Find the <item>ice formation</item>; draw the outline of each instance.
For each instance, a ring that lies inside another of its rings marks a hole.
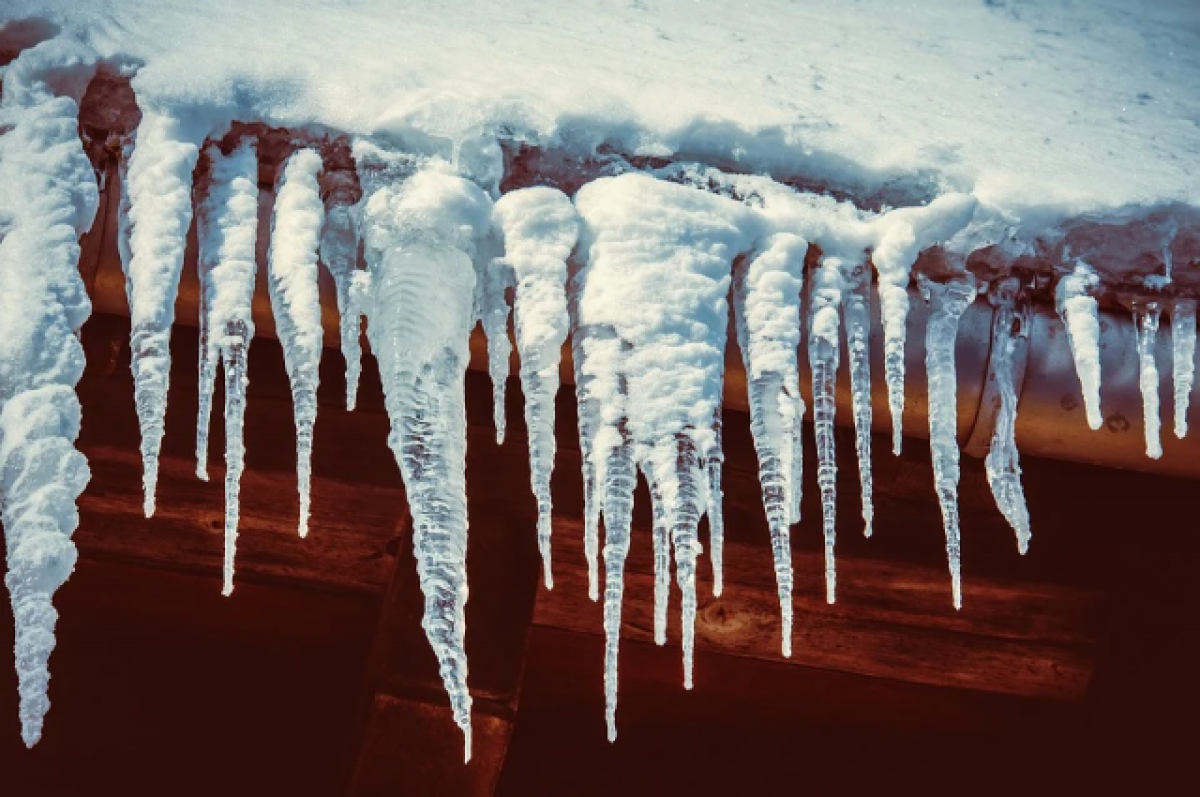
[[[735,274],[733,297],[738,340],[747,376],[751,431],[756,451],[763,502],[769,528],[782,617],[782,649],[784,656],[791,656],[792,602],[793,573],[791,559],[790,526],[799,522],[803,472],[802,421],[806,408],[799,390],[798,352],[801,336],[800,309],[804,262],[808,244],[802,237],[788,233],[777,233],[766,239],[743,261]]]
[[[872,252],[872,261],[877,272],[885,348],[884,374],[888,389],[888,400],[893,426],[893,453],[899,455],[902,445],[904,398],[906,326],[910,306],[908,293],[912,267],[921,251],[933,244],[944,241],[966,226],[975,213],[978,203],[977,199],[963,194],[947,194],[922,207],[900,208],[885,215],[877,221],[877,243]]]
[[[322,158],[316,150],[304,148],[297,151],[289,158],[281,173],[274,207],[268,263],[268,283],[272,310],[292,390],[297,440],[297,466],[299,501],[299,535],[304,538],[308,532],[313,435],[317,411],[317,390],[323,339],[318,281],[318,250],[325,211],[321,200],[318,178],[322,168]]]
[[[836,492],[837,470],[834,430],[836,377],[839,361],[840,309],[844,287],[843,262],[839,257],[825,256],[813,276],[808,323],[808,357],[812,380],[813,410],[818,466],[817,479],[821,497],[825,561],[826,601],[833,604],[836,596],[836,574],[834,552],[836,532]]]
[[[935,488],[943,516],[954,608],[961,609],[962,604],[958,486],[960,475],[960,455],[957,439],[957,378],[955,358],[955,346],[960,318],[973,301],[976,294],[974,278],[967,272],[939,282],[920,274],[921,291],[931,306],[925,341],[929,406],[928,413]]]
[[[1019,315],[1016,304],[1018,300],[1016,280],[1011,278],[991,287],[988,296],[994,307],[991,350],[991,364],[999,399],[994,429],[985,463],[987,479],[998,508],[1015,531],[1019,553],[1026,554],[1030,538],[1030,521],[1021,479],[1021,471],[1015,437],[1018,398],[1014,381],[1014,354],[1019,336],[1025,333],[1024,322]]]
[[[873,416],[871,393],[870,348],[871,308],[871,274],[866,262],[861,262],[851,268],[846,278],[847,287],[843,294],[842,301],[852,399],[852,409],[856,443],[856,453],[859,473],[864,536],[872,536],[874,515],[872,453],[871,439]]]
[[[582,267],[573,279],[577,296],[574,322],[581,338],[576,348],[583,380],[580,407],[581,445],[589,461],[593,480],[584,499],[603,514],[605,533],[604,625],[606,637],[605,685],[609,739],[616,737],[617,659],[625,558],[629,550],[632,497],[638,469],[645,475],[661,515],[655,525],[668,529],[681,596],[685,687],[691,688],[696,610],[696,564],[701,548],[697,535],[698,520],[711,509],[712,479],[719,476],[719,427],[731,262],[752,243],[753,217],[744,206],[713,194],[632,173],[593,181],[582,188],[574,199],[583,222],[579,256]]]
[[[73,389],[83,372],[84,356],[77,334],[92,309],[77,268],[80,235],[90,228],[97,209],[98,191],[95,176],[78,137],[79,102],[96,66],[96,53],[76,42],[50,40],[25,51],[5,69],[0,107],[0,512],[7,550],[7,584],[15,624],[15,654],[22,739],[30,748],[39,741],[49,704],[49,658],[54,648],[57,613],[51,598],[73,571],[77,553],[71,539],[79,521],[75,501],[91,477],[85,457],[73,447],[80,428],[80,406]]]
[[[1083,395],[1088,426],[1097,431],[1103,423],[1100,405],[1101,374],[1099,345],[1100,333],[1097,299],[1094,294],[1099,289],[1099,277],[1091,267],[1081,260],[1077,260],[1071,272],[1061,278],[1056,289],[1056,306],[1068,333],[1069,341]]]
[[[555,456],[555,397],[558,391],[561,350],[570,329],[566,295],[567,261],[577,241],[579,222],[574,206],[563,192],[547,187],[536,187],[509,192],[495,204],[494,216],[504,244],[504,265],[511,269],[515,283],[515,325],[529,446],[531,486],[538,505],[538,541],[543,563],[545,586],[553,586],[551,563],[552,500],[550,488]],[[509,370],[505,356],[504,376]]]
[[[1178,299],[1171,305],[1171,332],[1173,363],[1174,428],[1175,437],[1182,439],[1186,436],[1188,428],[1187,417],[1195,373],[1196,333],[1196,301],[1192,299]]]
[[[199,413],[197,427],[197,475],[207,480],[208,429],[212,395],[218,364],[223,368],[225,380],[225,542],[222,595],[232,594],[237,535],[240,512],[240,481],[244,466],[245,447],[243,437],[249,348],[254,335],[252,304],[257,268],[255,256],[258,221],[258,162],[254,138],[243,138],[228,156],[214,145],[206,151],[209,170],[197,208],[198,272],[200,283]],[[281,325],[286,329],[286,316]]]
[[[1159,376],[1156,360],[1157,341],[1161,314],[1161,304],[1156,301],[1139,301],[1134,304],[1133,315],[1136,328],[1139,369],[1139,383],[1143,404],[1143,427],[1147,456],[1155,460],[1162,456],[1159,390]]]
[[[379,366],[391,428],[389,442],[403,476],[413,520],[413,542],[425,605],[423,625],[436,656],[456,722],[463,731],[466,759],[471,753],[470,708],[464,640],[467,591],[465,572],[467,542],[465,373],[469,359],[468,338],[477,319],[474,298],[477,279],[476,260],[481,240],[490,233],[492,202],[476,184],[436,169],[436,164],[420,167],[395,154],[361,143],[354,148],[365,190],[360,223],[370,278],[359,282],[360,300],[368,321],[368,337]]]
[[[335,281],[339,319],[340,346],[345,362],[346,386],[346,405],[348,410],[355,409],[361,369],[361,342],[362,309],[355,303],[353,285],[356,275],[363,274],[358,268],[359,244],[352,208],[357,200],[350,170],[331,170],[324,175],[331,185],[326,191],[324,224],[321,234],[319,249],[320,259]]]
[[[203,138],[167,113],[146,107],[130,154],[124,162],[120,246],[131,319],[131,366],[134,378],[136,407],[142,438],[144,509],[147,518],[154,514],[159,454],[163,437],[170,366],[170,336],[188,229],[192,220],[191,179]]]

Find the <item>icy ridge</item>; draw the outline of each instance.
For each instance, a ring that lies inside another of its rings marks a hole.
[[[465,373],[469,359],[468,338],[476,321],[474,260],[480,241],[490,231],[491,200],[475,184],[428,165],[410,176],[405,168],[374,168],[379,153],[357,144],[354,152],[365,180],[360,225],[370,277],[358,282],[359,297],[368,319],[368,337],[379,364],[392,431],[388,438],[405,482],[412,517],[414,549],[425,603],[423,626],[438,661],[456,723],[464,732],[464,756],[469,760],[471,752],[470,707],[464,644],[466,588],[465,573],[467,543]]]
[[[85,457],[73,447],[80,427],[80,405],[73,388],[83,372],[84,356],[77,334],[92,310],[78,271],[79,237],[91,227],[99,201],[96,178],[78,137],[79,102],[96,66],[96,53],[79,43],[61,39],[44,42],[21,53],[5,70],[0,108],[0,515],[6,543],[7,573],[5,579],[14,616],[15,658],[22,740],[30,748],[40,740],[49,704],[49,659],[54,648],[57,613],[51,598],[73,571],[77,553],[71,539],[79,520],[75,501],[91,477]]]
[[[273,213],[268,263],[268,284],[272,310],[292,389],[297,442],[297,468],[299,503],[298,533],[302,537],[307,536],[309,528],[311,465],[314,428],[317,414],[317,391],[323,342],[323,332],[318,284],[318,251],[325,214],[318,179],[322,166],[321,155],[315,150],[305,148],[292,154],[281,171]]]
[[[555,436],[555,397],[558,391],[561,350],[570,329],[566,290],[567,263],[579,235],[579,219],[573,204],[562,192],[545,186],[512,191],[496,202],[493,217],[503,239],[504,259],[515,279],[515,326],[529,445],[531,487],[538,504],[538,537],[546,588],[553,587],[551,559],[552,504],[550,487],[556,449]]]
[[[258,162],[254,138],[243,138],[228,156],[214,145],[206,153],[210,169],[197,210],[197,234],[199,245],[197,268],[200,281],[199,412],[197,427],[197,476],[207,480],[208,430],[212,396],[218,364],[223,368],[225,379],[225,546],[223,562],[223,595],[232,594],[237,532],[240,516],[240,485],[245,453],[243,436],[249,348],[256,330],[252,316],[252,301],[257,273],[256,244],[258,225]]]

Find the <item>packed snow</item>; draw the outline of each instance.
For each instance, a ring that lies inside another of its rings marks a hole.
[[[900,454],[905,406],[905,355],[914,281],[931,307],[924,340],[933,476],[944,522],[953,607],[963,606],[955,347],[960,319],[982,289],[993,306],[990,364],[998,399],[985,473],[1023,554],[1031,537],[1015,435],[1019,394],[1013,364],[1030,298],[1009,271],[1038,259],[1067,333],[1090,428],[1102,427],[1102,312],[1132,287],[1147,455],[1161,457],[1155,343],[1162,314],[1170,319],[1175,436],[1186,435],[1196,344],[1195,264],[1200,262],[1200,11],[1186,0],[998,3],[766,0],[750,15],[714,2],[446,2],[424,8],[372,0],[253,5],[162,0],[10,0],[0,12],[0,45],[11,21],[45,20],[44,33],[0,73],[0,503],[7,545],[23,738],[31,746],[41,736],[56,615],[50,599],[74,567],[75,502],[89,476],[76,440],[83,354],[76,335],[91,310],[75,265],[97,206],[97,182],[78,134],[79,103],[96,69],[130,77],[142,119],[120,154],[119,248],[126,280],[146,516],[152,515],[167,408],[171,331],[189,229],[195,215],[201,295],[197,475],[207,479],[208,428],[218,364],[225,370],[225,595],[233,589],[248,364],[259,209],[260,153],[254,132],[232,141],[233,123],[287,129],[289,143],[278,171],[265,276],[294,399],[300,536],[307,535],[316,392],[323,339],[318,283],[321,263],[334,281],[349,410],[357,404],[363,323],[382,378],[392,448],[407,490],[427,634],[470,758],[471,734],[465,632],[467,521],[465,378],[472,329],[486,332],[497,442],[506,439],[505,388],[516,342],[545,586],[550,587],[556,399],[563,347],[572,352],[584,489],[584,545],[592,600],[603,598],[607,735],[616,739],[617,678],[625,563],[633,537],[633,495],[640,473],[650,489],[654,572],[654,640],[666,644],[673,568],[680,593],[684,686],[693,686],[701,517],[707,517],[714,597],[723,592],[722,425],[726,339],[731,319],[746,372],[750,421],[781,611],[781,651],[792,654],[792,527],[801,520],[805,377],[810,383],[828,601],[836,599],[835,397],[844,334],[864,533],[873,531],[871,326],[879,318],[894,453]],[[512,155],[525,147],[564,167],[519,188]]]

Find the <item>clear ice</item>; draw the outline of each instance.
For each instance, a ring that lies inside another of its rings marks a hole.
[[[801,336],[800,310],[804,265],[808,242],[791,233],[777,233],[764,240],[740,265],[735,273],[733,297],[736,330],[746,372],[751,430],[757,456],[763,504],[768,523],[781,611],[782,655],[791,656],[793,575],[791,557],[790,526],[799,521],[803,470],[802,421],[806,408],[799,390],[798,352]]]
[[[1021,471],[1015,437],[1018,398],[1014,382],[1013,361],[1017,341],[1024,330],[1016,307],[1018,286],[1015,279],[1007,279],[992,287],[987,296],[994,306],[991,351],[992,366],[1000,401],[995,421],[995,427],[985,462],[987,479],[998,508],[1015,532],[1019,551],[1023,554],[1027,552],[1031,534],[1029,514],[1021,481]]]
[[[1192,299],[1175,299],[1171,311],[1171,334],[1173,361],[1174,431],[1177,438],[1182,439],[1186,436],[1188,428],[1187,418],[1195,373],[1196,335],[1196,301]]]
[[[492,202],[476,184],[431,166],[416,169],[402,158],[366,145],[356,145],[355,152],[365,189],[360,226],[370,278],[360,281],[358,290],[368,321],[368,337],[379,365],[391,427],[389,441],[403,477],[412,514],[414,548],[425,607],[422,624],[436,656],[455,720],[463,732],[465,759],[471,756],[470,694],[467,685],[467,660],[464,646],[467,542],[465,373],[469,360],[469,335],[475,323],[476,256],[480,242],[489,232]]]
[[[304,538],[308,535],[313,436],[317,410],[317,391],[323,342],[323,332],[318,284],[318,250],[325,212],[318,180],[322,167],[321,155],[313,149],[300,149],[290,156],[281,172],[274,206],[268,262],[268,286],[277,335],[281,343],[292,392],[297,446],[297,471],[299,502],[298,534]]]
[[[205,479],[211,399],[218,363],[223,368],[226,386],[224,408],[226,440],[225,515],[222,595],[232,594],[238,523],[240,516],[240,481],[244,466],[244,420],[246,400],[248,350],[256,329],[252,318],[252,301],[257,270],[255,255],[258,224],[258,163],[254,139],[243,138],[228,156],[214,145],[206,151],[210,169],[197,206],[198,272],[200,282],[199,409],[197,429],[197,474]]]
[[[930,439],[935,486],[943,517],[954,607],[960,610],[962,605],[958,492],[960,473],[960,455],[957,439],[957,382],[955,358],[955,348],[959,319],[975,299],[976,289],[973,277],[969,274],[961,274],[941,283],[920,275],[919,282],[922,293],[929,303],[931,311],[926,332],[926,367],[927,371]]]
[[[1162,305],[1157,301],[1138,301],[1134,302],[1133,314],[1137,338],[1136,346],[1139,364],[1139,384],[1143,405],[1143,428],[1147,456],[1155,460],[1162,456],[1159,390],[1159,376],[1156,360],[1156,352]]]

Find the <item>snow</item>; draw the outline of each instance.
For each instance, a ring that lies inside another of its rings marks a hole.
[[[49,704],[49,658],[54,648],[57,613],[51,598],[73,571],[77,553],[70,539],[79,522],[75,501],[91,476],[84,456],[73,448],[80,426],[80,405],[73,389],[83,371],[84,355],[76,334],[92,310],[77,268],[80,235],[91,226],[99,201],[96,180],[77,133],[78,103],[95,69],[96,55],[85,46],[65,41],[47,41],[23,52],[6,70],[0,109],[0,511],[7,551],[7,584],[15,622],[15,654],[22,739],[30,748],[39,741]]]
[[[414,546],[420,584],[425,597],[424,628],[436,656],[455,719],[464,734],[465,758],[471,754],[470,708],[465,647],[466,553],[467,542],[465,372],[469,358],[468,336],[477,319],[473,298],[477,279],[475,259],[481,241],[490,231],[491,201],[476,184],[438,169],[438,163],[418,167],[402,157],[370,147],[356,147],[355,155],[365,187],[360,224],[370,279],[360,282],[361,302],[368,318],[368,338],[379,365],[391,427],[389,442],[403,476],[412,516]]]
[[[563,192],[545,186],[509,192],[495,204],[494,219],[502,235],[506,263],[512,271],[515,282],[516,339],[521,361],[520,372],[529,440],[531,486],[538,504],[538,538],[547,589],[553,586],[551,566],[551,525],[552,505],[550,485],[555,455],[555,397],[558,391],[561,349],[567,337],[570,324],[566,297],[567,261],[577,241],[580,223],[573,205]],[[503,374],[509,373],[506,356]]]
[[[317,411],[317,390],[323,339],[318,281],[318,250],[325,212],[321,199],[318,178],[322,165],[321,155],[313,149],[300,149],[290,157],[281,173],[274,207],[268,263],[268,282],[272,309],[292,389],[297,439],[297,463],[299,502],[299,535],[304,538],[308,532],[313,434]]]
[[[226,382],[225,409],[226,454],[223,595],[232,594],[237,535],[240,512],[240,480],[244,467],[245,451],[243,433],[247,382],[248,354],[255,330],[251,307],[257,270],[255,251],[258,222],[258,161],[253,138],[243,138],[228,156],[214,145],[207,149],[208,179],[199,186],[202,194],[197,206],[198,270],[201,286],[201,325],[199,363],[199,414],[197,428],[197,475],[207,480],[206,464],[211,397],[218,363],[222,366]],[[288,318],[280,315],[286,331]]]

